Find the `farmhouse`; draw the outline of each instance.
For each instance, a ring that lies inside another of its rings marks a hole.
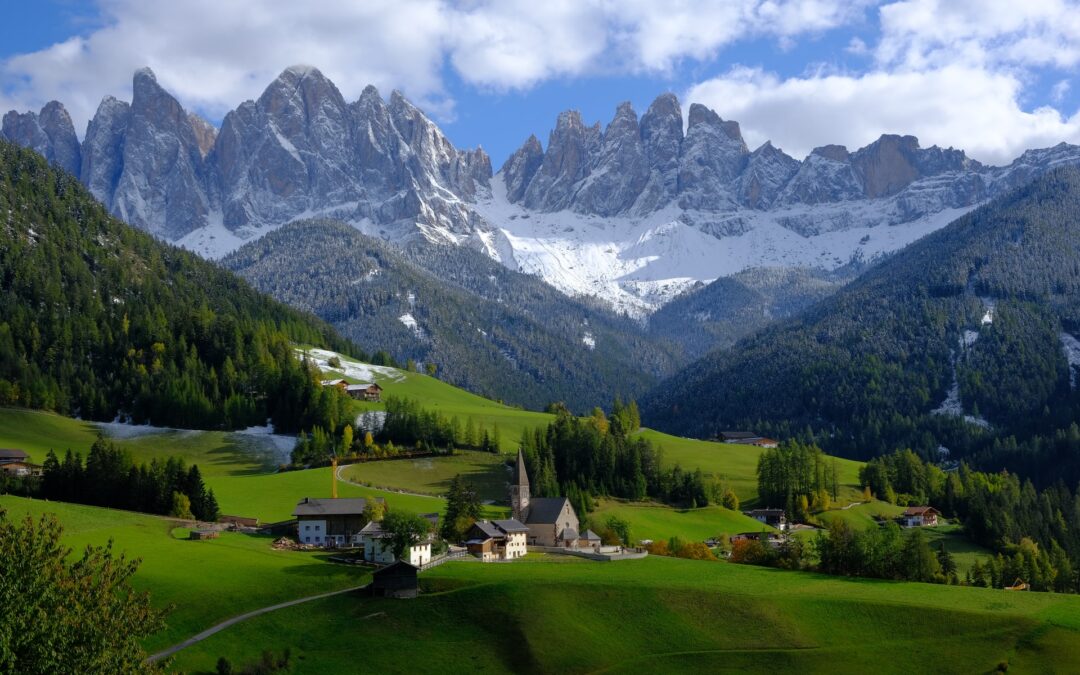
[[[942,514],[931,506],[916,506],[914,507],[909,507],[901,514],[900,518],[904,527],[934,526],[938,524],[938,517]]]
[[[384,564],[391,564],[397,560],[389,540],[391,535],[384,531],[380,523],[375,520],[365,525],[360,532],[360,537],[364,550],[364,559],[369,562]],[[406,553],[408,563],[417,567],[422,566],[430,561],[432,556],[432,539],[430,535],[424,540],[411,545]]]
[[[27,463],[29,459],[29,455],[24,451],[20,449],[0,449],[0,465],[3,465],[15,463]]]
[[[347,385],[345,390],[348,395],[354,399],[379,402],[381,399],[382,388],[376,383],[360,383],[356,384],[351,384]]]
[[[509,560],[524,556],[527,549],[528,526],[514,519],[492,521],[477,521],[469,530],[465,544],[470,554],[486,562],[498,560]]]
[[[351,384],[343,379],[321,380],[322,387],[336,387],[354,399],[377,402],[381,401],[382,387],[376,383],[361,383]]]
[[[766,508],[764,509],[756,509],[744,512],[744,514],[760,522],[775,528],[781,531],[788,530],[785,511],[782,509]]]
[[[737,431],[721,431],[717,437],[720,442],[732,444],[748,444],[761,438],[759,435],[751,432]]]
[[[9,475],[18,477],[33,476],[41,476],[43,473],[43,467],[40,465],[22,461],[14,462],[0,463],[0,470]]]
[[[305,498],[298,503],[293,515],[297,518],[298,542],[305,544],[330,547],[358,546],[361,542],[360,533],[367,521],[364,515],[368,500],[360,498],[321,499]]]
[[[369,587],[371,595],[378,597],[403,598],[415,598],[418,593],[418,576],[419,568],[404,561],[398,561],[374,572],[372,581]]]
[[[515,472],[515,482],[510,488],[510,497],[513,519],[522,523],[528,527],[528,544],[536,546],[574,548],[578,547],[580,537],[578,530],[580,523],[575,511],[569,499],[565,497],[541,498],[531,498],[529,481],[522,452],[519,450]]]
[[[764,448],[776,448],[780,444],[776,440],[766,437],[760,437],[747,442],[747,444]]]

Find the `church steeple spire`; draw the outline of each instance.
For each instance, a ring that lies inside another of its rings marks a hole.
[[[524,522],[527,517],[530,498],[530,487],[523,452],[519,449],[514,475],[514,482],[510,489],[510,501],[512,509],[512,517],[519,521]]]

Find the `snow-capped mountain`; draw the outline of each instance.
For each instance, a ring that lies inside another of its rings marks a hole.
[[[913,136],[886,135],[854,153],[839,145],[819,146],[800,162],[769,143],[750,151],[737,124],[696,103],[685,117],[673,94],[660,95],[640,118],[629,103],[620,104],[610,124],[587,126],[577,111],[560,114],[545,146],[532,136],[494,173],[483,149],[458,150],[429,118],[396,91],[385,101],[372,86],[351,103],[317,69],[299,66],[286,69],[256,101],[246,101],[225,117],[219,130],[187,111],[144,68],[135,74],[131,104],[105,97],[80,144],[63,105],[52,101],[39,113],[7,113],[0,135],[39,152],[77,176],[117,215],[162,237],[216,258],[289,221],[317,216],[338,218],[371,235],[398,242],[417,238],[476,247],[511,268],[535,273],[568,294],[598,296],[635,315],[646,315],[692,284],[763,266],[831,268],[896,250],[991,198],[1059,164],[1080,162],[1080,147],[1065,144],[1027,152],[1007,167],[986,167],[956,149],[921,148]]]

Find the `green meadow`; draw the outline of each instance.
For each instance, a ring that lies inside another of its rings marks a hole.
[[[692,509],[677,509],[657,504],[642,504],[613,500],[600,500],[598,507],[590,516],[591,522],[600,524],[613,515],[630,523],[631,536],[636,541],[645,539],[666,540],[675,535],[687,541],[702,541],[723,534],[735,534],[745,532],[770,531],[774,529],[738,512],[729,510],[719,506],[711,506]]]
[[[758,495],[756,473],[758,459],[765,449],[754,446],[713,442],[677,437],[649,429],[642,429],[639,434],[663,450],[663,462],[667,467],[678,463],[683,469],[693,470],[698,467],[706,474],[724,482],[733,489],[744,506],[779,506],[773,505],[756,504]],[[841,488],[840,501],[852,501],[861,493],[858,477],[860,462],[836,457]]]
[[[152,601],[159,608],[174,606],[167,618],[167,629],[147,640],[146,649],[152,651],[172,645],[234,615],[287,600],[363,584],[367,578],[360,569],[327,563],[325,554],[272,550],[270,537],[223,533],[217,540],[191,541],[183,538],[188,532],[171,519],[115,510],[0,495],[0,508],[7,509],[9,518],[38,517],[45,513],[55,514],[64,528],[63,541],[76,555],[87,545],[103,545],[112,540],[117,551],[142,561],[132,583],[136,589],[150,592]]]
[[[538,559],[503,565],[453,562],[422,574],[422,597],[407,601],[345,595],[271,613],[236,626],[178,654],[173,667],[189,672],[210,672],[222,654],[237,664],[253,662],[263,648],[290,648],[296,673],[348,672],[360,668],[374,672],[646,672],[977,673],[1003,668],[1020,673],[1069,672],[1080,660],[1080,597],[830,577],[731,564],[652,557],[643,560],[612,563]]]
[[[444,495],[454,475],[460,475],[475,487],[482,500],[504,501],[507,497],[506,485],[510,478],[506,463],[508,456],[471,451],[459,451],[452,456],[412,458],[354,464],[342,469],[342,477],[351,481],[377,488],[382,487],[430,495]]]

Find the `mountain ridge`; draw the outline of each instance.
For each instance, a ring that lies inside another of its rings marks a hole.
[[[887,134],[855,152],[834,144],[817,147],[801,161],[768,143],[750,150],[737,123],[693,102],[686,113],[673,93],[660,94],[640,117],[629,103],[620,104],[608,125],[587,124],[576,110],[560,113],[545,147],[534,134],[494,172],[485,151],[457,149],[433,121],[396,91],[386,100],[370,85],[351,103],[317,68],[296,66],[285,69],[256,100],[245,101],[227,114],[218,130],[185,109],[146,68],[135,72],[131,104],[105,96],[80,145],[62,104],[50,102],[39,113],[7,113],[0,135],[35,150],[80,178],[112,213],[163,238],[216,258],[284,223],[317,216],[344,220],[369,235],[400,243],[421,240],[475,247],[512,269],[538,274],[565,294],[600,297],[618,309],[643,318],[689,287],[755,267],[806,267],[829,271],[856,259],[871,260],[898,249],[966,211],[1056,165],[1080,162],[1080,147],[1065,144],[1024,153],[1007,167],[987,167],[953,148],[921,148],[915,137]]]

